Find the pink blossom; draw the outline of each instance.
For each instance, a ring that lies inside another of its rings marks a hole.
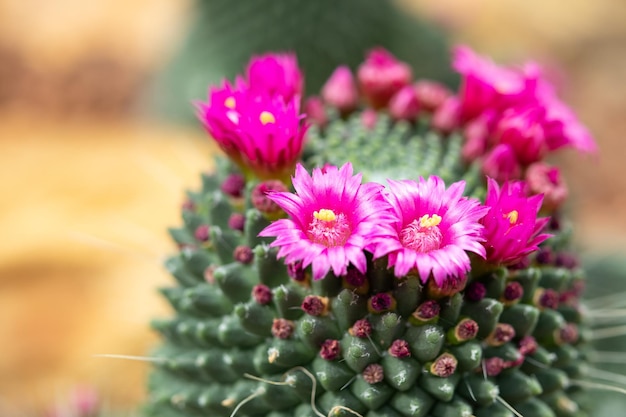
[[[529,190],[532,194],[543,194],[544,198],[543,203],[543,208],[551,211],[556,209],[562,205],[566,199],[568,194],[568,189],[561,177],[559,169],[542,162],[538,162],[529,166],[526,171],[526,179]]]
[[[413,86],[408,85],[399,90],[391,99],[389,103],[389,112],[392,117],[397,120],[407,120],[412,121],[416,119],[419,113],[420,108],[416,92]]]
[[[548,152],[564,147],[570,146],[582,152],[592,153],[597,151],[597,146],[588,131],[577,119],[571,110],[557,98],[554,87],[542,77],[541,69],[534,63],[527,63],[518,69],[502,67],[464,47],[458,47],[454,53],[454,68],[461,73],[462,81],[460,95],[460,117],[464,123],[479,116],[486,111],[494,112],[502,118],[493,132],[497,142],[509,144],[514,150],[520,163],[526,165],[538,161]]]
[[[346,113],[355,109],[359,99],[357,87],[351,70],[346,66],[341,66],[336,68],[322,88],[321,94],[324,101],[330,105],[337,108],[341,112]]]
[[[397,277],[402,277],[414,269],[418,272],[422,282],[426,282],[432,274],[436,284],[441,288],[448,280],[463,276],[470,268],[470,260],[466,251],[474,252],[480,256],[485,257],[485,248],[481,245],[483,228],[479,221],[488,209],[482,206],[478,200],[461,196],[466,184],[462,181],[454,183],[447,190],[443,181],[438,177],[432,176],[427,179],[420,178],[419,182],[408,180],[397,181],[389,180],[389,192],[384,195],[393,208],[394,222],[388,226],[392,229],[388,236],[377,238],[375,242],[374,257],[378,258],[388,254],[389,266],[394,268],[394,272]]]
[[[519,163],[517,160],[515,152],[511,146],[507,144],[500,144],[491,149],[484,157],[482,170],[485,175],[495,178],[500,182],[516,179],[519,179],[521,175],[521,168]]]
[[[380,194],[383,185],[372,183],[361,184],[361,174],[354,175],[351,163],[347,163],[340,168],[333,166],[326,166],[324,170],[316,168],[310,176],[302,165],[298,164],[292,182],[296,193],[271,193],[267,196],[286,211],[291,218],[273,222],[261,232],[259,236],[272,236],[277,238],[270,246],[279,247],[278,258],[284,257],[287,265],[297,261],[302,261],[302,267],[312,266],[314,279],[322,279],[331,269],[336,276],[347,275],[347,268],[350,263],[364,274],[366,270],[366,260],[364,251],[373,241],[389,232],[381,226],[391,221],[390,209]]]
[[[289,53],[283,54],[269,53],[261,56],[253,57],[250,62],[247,69],[247,79],[251,90],[256,94],[275,96],[281,96],[287,103],[295,98],[299,99],[302,95],[303,91],[303,77],[298,65],[297,59],[295,54]]]
[[[523,71],[500,67],[490,60],[480,56],[467,47],[457,47],[454,52],[453,61],[453,67],[462,75],[462,83],[460,92],[461,116],[464,121],[470,120],[486,110],[499,110],[524,101],[534,93],[535,75],[531,70]]]
[[[407,64],[398,60],[389,52],[381,47],[370,50],[364,63],[359,66],[357,73],[357,77],[363,93],[373,107],[378,108],[385,107],[393,95],[403,87],[409,84],[412,78],[412,70]]]
[[[488,262],[496,263],[511,264],[519,261],[532,252],[538,249],[538,245],[551,236],[540,232],[549,221],[548,217],[538,219],[537,215],[541,207],[543,196],[537,195],[530,197],[526,197],[526,184],[522,181],[506,181],[501,188],[493,178],[488,178],[488,186],[485,206],[490,208],[488,214],[480,221],[485,227],[485,238],[486,258]]]
[[[544,80],[540,81],[538,91],[539,105],[545,112],[544,114],[543,127],[545,131],[546,145],[550,151],[569,146],[586,153],[597,153],[597,145],[588,131],[580,122],[576,117],[571,109],[558,99],[555,92],[554,87]]]
[[[224,88],[212,90],[209,103],[198,103],[199,116],[209,133],[229,157],[240,166],[245,174],[254,173],[259,179],[287,179],[291,173],[302,152],[307,126],[301,123],[302,117],[299,112],[299,99],[294,98],[287,102],[281,97],[266,94],[256,95],[241,82],[236,91],[225,81]]]

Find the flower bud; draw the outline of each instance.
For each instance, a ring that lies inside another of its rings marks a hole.
[[[419,113],[420,108],[415,90],[412,86],[405,86],[392,97],[389,106],[389,112],[392,117],[397,120],[407,120],[412,121],[416,119]]]
[[[549,211],[553,211],[561,206],[566,199],[568,194],[568,190],[561,178],[559,169],[548,165],[542,162],[537,162],[529,166],[526,172],[526,179],[529,189],[532,194],[544,194],[542,208]]]
[[[428,80],[420,80],[413,85],[414,90],[417,98],[418,103],[421,109],[430,112],[436,111],[452,94],[450,90],[444,85],[434,81]]]
[[[304,112],[306,115],[306,119],[311,123],[323,127],[328,123],[328,116],[325,109],[321,98],[317,96],[313,96],[308,98],[307,98],[304,104]]]
[[[432,124],[434,128],[444,133],[450,133],[460,125],[460,103],[456,97],[450,97],[434,112],[432,120]]]
[[[323,100],[328,104],[337,108],[342,113],[348,113],[356,108],[358,101],[358,90],[354,78],[350,69],[346,66],[339,66],[332,74],[323,87],[321,93]]]
[[[410,68],[407,64],[396,59],[393,55],[383,48],[375,48],[369,52],[365,62],[358,67],[357,77],[363,93],[373,107],[378,108],[385,107],[388,103],[392,96],[402,88],[410,83],[412,76],[412,72]]]

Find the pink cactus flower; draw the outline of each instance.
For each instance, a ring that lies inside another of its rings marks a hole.
[[[330,105],[337,108],[341,113],[348,113],[355,109],[358,103],[359,97],[357,86],[350,68],[346,66],[340,66],[332,73],[330,77],[324,85],[321,92],[322,97],[325,102]]]
[[[414,87],[409,85],[404,87],[395,94],[391,99],[389,103],[389,112],[392,117],[397,120],[405,120],[412,121],[416,120],[420,110],[420,106],[418,100]]]
[[[542,162],[538,162],[531,165],[527,168],[525,177],[531,194],[543,194],[544,197],[542,206],[544,210],[553,211],[560,207],[568,197],[568,190],[566,185],[562,180],[559,169]]]
[[[497,179],[498,182],[503,182],[509,180],[519,179],[521,175],[521,168],[519,163],[517,160],[515,152],[511,146],[507,144],[499,144],[490,150],[484,157],[482,169],[484,174],[490,177]]]
[[[544,80],[540,81],[538,90],[539,106],[545,111],[543,123],[543,127],[545,131],[546,143],[548,150],[552,151],[564,147],[572,147],[580,152],[591,153],[596,153],[598,149],[596,144],[590,133],[580,122],[576,117],[572,110],[557,98],[554,87]]]
[[[409,84],[412,78],[412,71],[409,65],[396,59],[392,54],[383,48],[373,48],[368,54],[364,63],[360,65],[357,72],[357,76],[362,92],[374,108],[380,108],[385,107],[393,95],[398,92],[401,88]]]
[[[384,195],[393,208],[394,220],[390,226],[392,230],[389,236],[384,236],[376,239],[374,249],[374,257],[379,258],[387,254],[390,267],[394,267],[395,277],[401,277],[415,269],[423,282],[427,282],[431,275],[438,287],[442,287],[449,280],[464,276],[470,270],[470,260],[466,251],[474,252],[480,256],[485,257],[485,249],[482,245],[482,225],[478,222],[488,210],[476,199],[467,198],[462,196],[465,185],[463,181],[454,183],[447,190],[443,181],[438,177],[432,176],[427,179],[420,178],[419,182],[408,180],[397,181],[389,180],[389,192]]]
[[[295,54],[289,53],[283,54],[269,53],[261,56],[253,57],[250,62],[247,69],[247,79],[251,90],[256,94],[266,94],[272,96],[281,96],[287,103],[296,97],[299,101],[303,94],[303,76],[299,68]]]
[[[506,181],[501,188],[493,178],[488,178],[488,186],[485,206],[489,207],[489,213],[480,221],[485,227],[485,235],[486,260],[491,263],[504,264],[512,264],[519,261],[532,252],[538,250],[538,245],[552,235],[540,232],[549,221],[549,217],[537,218],[543,199],[542,195],[526,197],[526,184],[522,181]]]
[[[286,102],[282,97],[265,94],[257,95],[247,88],[243,82],[239,80],[238,89],[233,89],[226,81],[223,88],[211,90],[209,103],[197,102],[198,114],[208,132],[216,141],[220,147],[241,169],[249,177],[253,174],[260,179],[278,179],[287,180],[293,171],[294,167],[302,152],[307,126],[301,123],[303,117],[299,113],[299,99],[295,98]]]
[[[465,122],[476,117],[486,110],[500,110],[515,104],[524,102],[528,97],[533,97],[535,82],[534,73],[515,70],[498,66],[492,61],[477,54],[467,47],[457,47],[454,52],[453,61],[453,67],[462,75],[462,82],[460,94],[461,108],[461,117]]]
[[[292,182],[296,193],[271,193],[267,196],[289,214],[290,218],[275,221],[263,230],[259,235],[277,237],[271,246],[279,247],[278,258],[284,257],[287,265],[300,260],[303,268],[312,265],[313,279],[324,278],[330,270],[337,276],[345,275],[350,264],[362,273],[366,272],[366,261],[364,250],[371,244],[373,239],[382,237],[389,231],[381,226],[391,221],[390,208],[381,196],[382,185],[373,183],[361,184],[361,174],[354,175],[351,163],[347,163],[340,168],[333,166],[326,166],[324,170],[316,168],[310,176],[302,165],[298,164]]]

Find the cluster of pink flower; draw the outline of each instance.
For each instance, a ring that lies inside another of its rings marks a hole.
[[[248,176],[252,175],[262,179],[278,178],[287,180],[293,171],[296,162],[301,156],[307,127],[302,121],[303,117],[300,113],[300,104],[303,85],[303,78],[294,55],[268,54],[251,60],[246,73],[246,79],[238,76],[233,86],[226,79],[220,87],[212,87],[209,92],[209,102],[196,102],[198,116],[209,133],[223,150],[242,170]]]
[[[433,176],[426,179],[397,181],[389,180],[387,189],[382,184],[364,183],[348,162],[343,167],[327,166],[313,170],[312,177],[299,163],[307,126],[299,112],[302,78],[294,55],[266,55],[252,60],[245,79],[239,77],[233,86],[225,80],[221,87],[211,89],[208,103],[198,103],[199,116],[208,131],[224,151],[244,172],[263,180],[288,180],[295,168],[292,184],[296,192],[272,191],[266,196],[288,214],[290,218],[277,220],[261,232],[261,236],[277,237],[272,246],[279,247],[278,255],[291,265],[312,266],[314,279],[322,279],[331,269],[336,276],[348,275],[350,264],[363,274],[367,268],[366,251],[375,259],[387,257],[389,266],[398,278],[414,271],[425,283],[431,276],[438,287],[464,276],[471,269],[470,252],[492,264],[514,264],[533,252],[549,235],[541,232],[549,218],[537,218],[543,201],[550,213],[561,204],[567,193],[556,169],[541,162],[547,152],[566,146],[589,152],[596,151],[593,140],[567,107],[557,99],[551,86],[540,77],[537,65],[529,64],[519,70],[502,68],[464,48],[457,48],[453,66],[462,74],[462,86],[458,97],[441,85],[430,81],[413,82],[411,69],[383,49],[374,49],[357,71],[357,82],[348,67],[337,68],[322,90],[322,97],[307,100],[308,118],[324,123],[324,103],[345,114],[357,108],[361,94],[372,109],[387,109],[394,119],[414,120],[424,112],[430,115],[433,127],[445,131],[462,130],[467,138],[462,153],[468,161],[481,159],[487,179],[487,195],[485,203],[463,196],[465,184],[461,181],[446,187],[440,178]]]
[[[348,67],[342,66],[336,69],[322,90],[320,98],[310,98],[304,106],[308,115],[319,123],[325,123],[323,103],[333,106],[343,113],[351,112],[358,106],[361,96],[374,109],[385,108],[394,119],[414,121],[423,115],[429,117],[433,127],[445,133],[461,130],[466,138],[462,153],[467,162],[480,160],[485,174],[502,182],[507,180],[526,179],[531,193],[545,195],[544,209],[552,211],[564,202],[568,194],[558,169],[541,161],[549,152],[568,146],[584,152],[596,152],[596,145],[584,126],[578,121],[571,110],[557,98],[553,87],[543,78],[537,65],[530,62],[519,69],[500,67],[465,47],[455,49],[452,65],[463,76],[460,94],[455,95],[443,85],[429,80],[420,80],[413,82],[410,68],[383,49],[372,49],[365,62],[357,69],[356,80]],[[363,111],[363,121],[366,126],[375,123],[375,113],[372,109]]]
[[[596,145],[587,130],[576,118],[571,110],[557,98],[553,86],[541,77],[540,68],[535,64],[529,63],[518,69],[499,67],[489,60],[479,56],[466,47],[460,47],[455,50],[453,65],[462,76],[462,84],[459,96],[451,98],[451,108],[459,126],[464,129],[466,140],[462,155],[469,161],[481,158],[484,173],[500,181],[525,178],[532,193],[543,194],[545,198],[544,207],[549,210],[557,208],[566,198],[567,190],[560,177],[558,169],[541,161],[547,153],[565,147],[572,147],[580,151],[591,153],[596,152]]]
[[[281,207],[291,218],[277,220],[262,231],[261,236],[277,237],[272,245],[280,248],[278,254],[288,263],[301,262],[303,268],[312,265],[313,279],[322,279],[331,269],[336,276],[346,275],[350,264],[364,274],[367,267],[365,251],[370,252],[374,259],[386,256],[397,278],[416,270],[424,283],[432,276],[436,284],[441,287],[449,280],[464,277],[471,267],[469,252],[473,252],[491,263],[514,263],[538,248],[538,245],[551,235],[540,233],[548,218],[536,218],[541,205],[542,196],[527,197],[522,182],[506,183],[501,189],[494,180],[489,180],[486,204],[482,205],[479,200],[463,196],[464,182],[456,182],[447,188],[441,179],[435,176],[418,180],[389,181],[388,189],[377,183],[362,183],[361,174],[353,175],[352,165],[348,162],[340,168],[332,166],[314,169],[311,177],[302,165],[298,165],[292,182],[296,193],[282,192],[271,193],[267,196]]]

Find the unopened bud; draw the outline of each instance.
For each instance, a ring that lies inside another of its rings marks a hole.
[[[357,87],[351,71],[347,66],[340,66],[334,71],[324,85],[321,92],[322,97],[325,102],[330,105],[337,108],[342,113],[348,113],[355,109],[359,100]]]
[[[389,113],[394,119],[412,121],[416,120],[420,110],[418,100],[414,89],[412,86],[408,85],[399,90],[391,99],[389,103]]]
[[[416,82],[413,86],[420,108],[429,112],[435,112],[446,100],[446,99],[452,95],[451,91],[444,85],[434,81],[428,80],[421,80]]]
[[[323,127],[328,123],[328,116],[325,108],[321,98],[317,96],[312,96],[307,99],[304,104],[304,112],[308,121],[318,126]]]
[[[543,194],[542,209],[551,212],[559,208],[567,198],[568,194],[568,190],[565,184],[562,180],[558,167],[552,167],[542,162],[537,162],[530,165],[526,171],[526,179],[529,189],[532,194]]]
[[[253,188],[251,195],[251,201],[254,207],[260,211],[266,218],[274,220],[284,216],[283,210],[266,195],[271,192],[287,192],[288,190],[286,186],[279,180],[269,180],[259,184]]]
[[[245,185],[245,181],[244,177],[240,174],[229,174],[226,178],[222,183],[220,188],[222,192],[232,197],[237,198],[242,198]]]
[[[445,134],[451,133],[453,131],[460,125],[460,103],[456,97],[450,97],[434,112],[432,119],[432,126],[437,130]]]
[[[393,55],[383,48],[375,48],[368,53],[366,60],[358,69],[357,76],[362,92],[374,108],[381,108],[386,106],[393,95],[411,82],[412,74],[411,68],[407,64],[396,59]]]

